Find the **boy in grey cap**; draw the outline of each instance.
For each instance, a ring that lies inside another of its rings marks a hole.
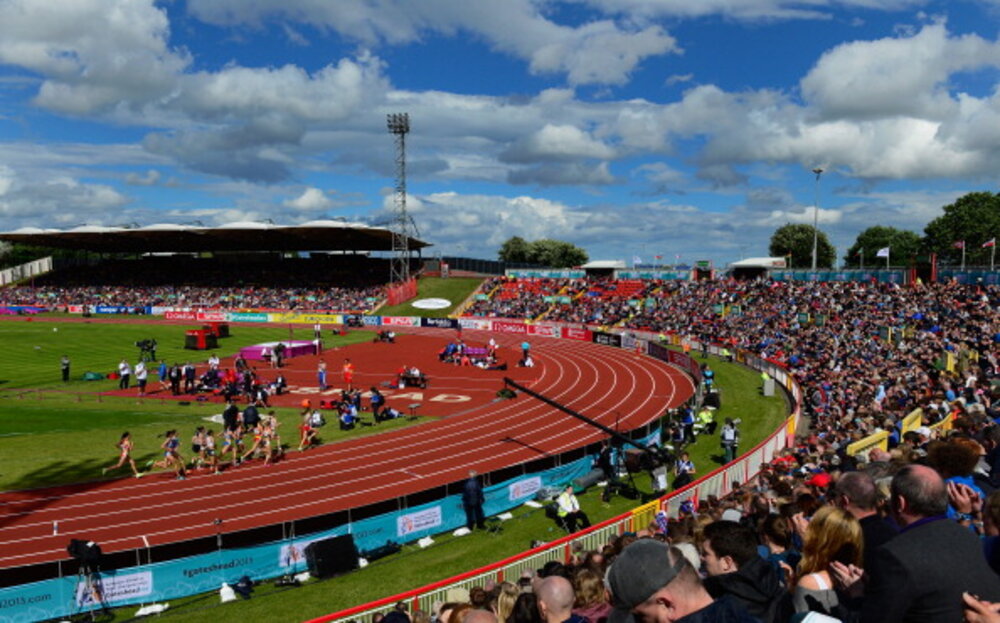
[[[639,539],[624,549],[607,571],[607,584],[613,596],[614,609],[607,623],[760,623],[752,617],[735,601],[725,596],[715,601],[703,587],[699,575],[679,550],[652,539]]]

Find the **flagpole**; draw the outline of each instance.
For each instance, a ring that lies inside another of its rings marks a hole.
[[[863,272],[864,266],[864,248],[860,248],[860,268]]]
[[[991,263],[990,268],[991,272],[994,271],[995,259],[996,247],[995,240],[994,238],[994,243],[991,247]]]
[[[961,269],[964,273],[965,270],[966,256],[966,246],[964,241],[963,240],[962,247],[962,252]]]
[[[886,257],[886,267],[887,271],[889,269],[889,265],[890,259],[891,250],[887,252]]]

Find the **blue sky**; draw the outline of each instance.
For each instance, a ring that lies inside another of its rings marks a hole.
[[[825,169],[818,186],[820,226],[843,255],[860,231],[875,224],[918,231],[966,191],[995,190],[1000,167],[1000,0],[565,0],[64,0],[0,0],[0,231],[37,227],[271,220],[281,224],[333,218],[369,223],[384,221],[392,203],[393,143],[384,126],[387,112],[410,113],[408,200],[416,225],[435,253],[488,257],[511,235],[568,240],[586,249],[593,259],[710,259],[720,264],[766,253],[770,234],[784,223],[813,223],[817,192],[813,167]]]

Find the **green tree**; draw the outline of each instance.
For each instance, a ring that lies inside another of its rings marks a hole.
[[[915,256],[920,251],[922,240],[918,233],[885,226],[874,226],[866,229],[858,235],[855,242],[848,250],[844,258],[846,265],[854,267],[862,265],[872,266],[879,262],[885,262],[882,258],[875,257],[880,248],[890,247],[890,261],[897,260],[896,264],[906,261]]]
[[[814,231],[813,225],[803,224],[786,224],[775,231],[770,240],[769,253],[775,257],[781,257],[790,256],[790,265],[795,268],[810,268],[812,264],[812,254]],[[817,244],[817,268],[832,268],[836,255],[835,249],[823,232],[819,230]]]
[[[499,249],[498,256],[501,261],[510,262],[529,263],[556,268],[568,268],[585,263],[588,259],[587,253],[582,249],[568,242],[550,239],[543,239],[532,242],[528,242],[519,237],[515,236],[504,242]]]
[[[988,259],[990,250],[981,248],[982,243],[996,237],[1000,237],[1000,195],[988,192],[974,192],[965,195],[943,208],[944,214],[931,221],[924,229],[925,236],[923,242],[925,251],[937,253],[940,258],[957,263],[961,260],[962,250],[955,247],[955,243],[964,241],[967,253],[967,261],[979,261],[975,254],[981,254]]]
[[[550,239],[542,239],[530,243],[529,258],[530,262],[556,268],[568,268],[582,264],[588,260],[588,256],[585,251],[568,242]]]
[[[525,263],[529,262],[530,244],[521,237],[515,236],[502,243],[498,253],[498,257],[500,261],[516,263]]]

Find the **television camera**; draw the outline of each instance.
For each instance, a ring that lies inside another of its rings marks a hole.
[[[148,362],[156,361],[156,353],[157,341],[154,339],[144,339],[135,342],[135,346],[140,350],[139,358],[141,361]]]

